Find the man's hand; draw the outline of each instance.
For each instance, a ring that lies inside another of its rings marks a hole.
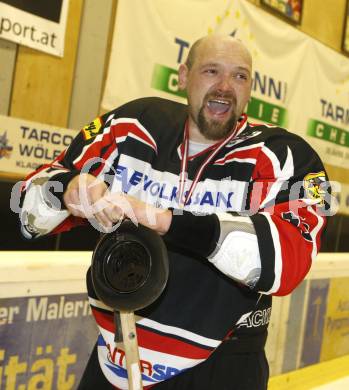
[[[69,212],[75,216],[85,218],[95,218],[103,226],[107,227],[111,224],[109,218],[105,216],[103,210],[107,203],[102,200],[107,190],[107,186],[104,182],[89,174],[84,173],[74,177],[69,183],[63,197],[64,202]]]
[[[88,219],[95,218],[105,231],[109,231],[115,224],[120,222],[123,218],[129,218],[134,224],[139,223],[156,231],[160,234],[164,234],[168,231],[172,218],[172,213],[168,210],[160,209],[139,200],[129,195],[121,193],[109,193],[106,183],[89,174],[81,174],[72,179],[69,183],[63,197],[64,202],[68,210],[72,215]]]
[[[124,212],[124,217],[129,218],[132,222],[141,224],[154,230],[161,235],[165,234],[169,229],[172,219],[172,213],[170,210],[158,208],[154,206],[141,201],[134,197],[123,193],[118,193],[110,194],[110,193],[104,197],[110,203],[112,208],[116,207]]]

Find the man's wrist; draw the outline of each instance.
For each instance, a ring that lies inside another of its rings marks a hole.
[[[173,210],[170,226],[164,236],[165,241],[170,245],[190,251],[204,257],[206,257],[214,251],[220,235],[220,226],[218,218],[215,214],[205,215],[195,215],[187,211],[181,210]]]
[[[162,210],[158,215],[157,222],[158,228],[157,230],[160,235],[163,235],[167,233],[170,228],[172,220],[172,211],[170,210]]]

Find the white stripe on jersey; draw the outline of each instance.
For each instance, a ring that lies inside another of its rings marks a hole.
[[[234,159],[239,162],[248,162],[254,164],[256,164],[256,159],[252,158],[245,158],[247,159],[239,158],[235,158],[234,156],[236,152],[245,151],[247,151],[253,149],[260,149],[264,146],[264,142],[254,144],[237,148],[235,148],[232,150],[228,150],[226,154],[222,157],[218,159],[214,162],[214,165],[223,165],[228,162],[234,161]],[[250,161],[247,160],[252,160]]]
[[[308,206],[307,209],[311,214],[315,215],[318,221],[318,222],[314,228],[310,232],[311,237],[313,242],[312,243],[313,247],[311,257],[313,262],[318,252],[317,243],[317,239],[316,241],[317,236],[323,225],[325,221],[324,218],[317,214],[311,206]]]
[[[114,118],[114,113],[111,113],[108,117],[105,123],[106,124]]]
[[[264,142],[260,142],[250,145],[244,146],[236,148],[233,149],[228,152],[229,154],[233,152],[243,151],[247,150],[254,149],[262,148],[264,146]]]
[[[99,134],[94,138],[93,142],[87,145],[85,145],[81,151],[80,155],[74,160],[73,159],[73,164],[75,165],[80,162],[81,159],[84,158],[85,155],[88,149],[94,145],[97,142],[101,141],[104,137],[105,135],[110,133],[110,127],[106,127],[103,132],[104,133]]]
[[[127,137],[125,134],[124,136],[116,137],[115,136],[115,141],[117,144],[121,144],[120,143],[125,141]]]
[[[145,318],[139,319],[141,320],[136,319],[136,323],[159,331],[165,333],[178,336],[192,341],[199,344],[215,348],[220,344],[220,340],[210,339],[189,331],[176,327],[172,326],[164,325],[158,322]],[[140,318],[142,317],[137,317]]]
[[[118,118],[116,119],[112,119],[109,126],[104,128],[103,133],[97,135],[94,139],[92,143],[85,145],[80,154],[73,162],[75,164],[79,163],[86,153],[91,146],[103,139],[105,135],[110,133],[111,127],[120,124],[133,124],[141,131],[145,134],[154,145],[152,145],[136,135],[130,132],[128,135],[129,136],[147,145],[149,145],[157,150],[157,146],[155,141],[151,134],[146,129],[137,119],[131,118]],[[127,137],[127,134],[119,137],[115,137],[114,142],[120,143],[124,141]],[[108,122],[110,119],[108,117]]]
[[[89,302],[92,306],[105,310],[112,312],[114,311],[114,309],[104,304],[102,301],[94,299],[95,298],[88,297]]]
[[[282,255],[279,234],[277,228],[271,218],[269,213],[261,212],[260,214],[265,216],[269,224],[273,241],[273,245],[275,253],[275,258],[274,256],[275,262],[274,269],[275,277],[273,285],[269,291],[263,292],[266,294],[271,294],[276,292],[280,287],[281,282],[282,266]]]
[[[128,135],[129,137],[134,139],[138,141],[143,143],[144,144],[148,146],[150,146],[150,144],[140,137],[132,133],[129,133]],[[152,147],[154,150],[153,146]]]
[[[112,119],[111,123],[111,127],[120,124],[133,124],[141,130],[150,140],[154,145],[151,146],[157,150],[157,145],[154,138],[153,137],[149,132],[137,119],[133,118],[118,118],[116,119]],[[142,142],[147,145],[150,145],[146,141],[140,138],[134,134],[130,134],[132,137]]]
[[[246,159],[241,158],[227,157],[228,158],[223,158],[224,161],[217,161],[213,164],[216,165],[223,165],[227,163],[235,162],[244,163],[256,164],[256,159],[252,158],[244,158]]]
[[[207,338],[189,331],[187,331],[177,327],[165,325],[153,320],[152,320],[138,316],[136,316],[136,323],[145,327],[157,330],[163,333],[178,336],[182,338],[187,339],[196,343],[210,347],[216,348],[220,344],[220,340],[218,340]],[[98,300],[89,297],[89,301],[92,306],[109,311],[109,312],[113,312],[113,309],[109,307],[102,302]]]
[[[236,137],[238,136],[244,131],[248,124],[247,117],[247,115],[240,117],[240,122],[242,118],[243,121],[244,119],[244,122],[240,128],[239,129],[235,136]]]
[[[167,365],[177,366],[178,367],[183,368],[189,364],[194,363],[192,364],[197,364],[198,360],[200,361],[202,359],[194,359],[175,355],[148,349],[149,348],[139,347],[140,357],[141,360],[155,360],[158,356],[159,358],[158,362],[166,362]],[[115,345],[114,337],[114,333],[100,327],[99,328],[103,338],[106,343],[112,346]],[[122,342],[120,344],[118,341],[117,346],[123,350],[124,350],[124,346]],[[126,368],[126,364],[124,367]]]
[[[267,196],[261,204],[259,208],[263,208],[269,202],[275,199],[283,184],[294,175],[294,169],[293,158],[292,153],[289,147],[287,147],[287,157],[283,169],[281,169],[280,162],[275,154],[271,150],[265,147],[261,151],[268,157],[272,164],[274,172],[274,176],[276,180],[271,186]]]

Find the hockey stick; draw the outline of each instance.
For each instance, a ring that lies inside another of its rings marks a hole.
[[[142,382],[140,362],[136,330],[134,312],[130,311],[119,311],[121,312],[114,311],[114,319],[116,328],[115,337],[115,342],[123,342],[125,351],[126,365],[128,377],[129,390],[143,390]]]

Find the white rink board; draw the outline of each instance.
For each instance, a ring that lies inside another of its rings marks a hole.
[[[0,299],[20,297],[43,296],[67,294],[86,293],[85,274],[91,262],[92,252],[60,252],[26,252],[0,252]],[[271,375],[276,375],[283,372],[283,367],[288,326],[297,319],[289,318],[291,296],[285,297],[274,297],[273,302],[273,308],[269,330],[269,336],[266,349],[270,367]],[[349,253],[320,253],[317,258],[306,280],[339,278],[344,277],[349,277]],[[303,335],[299,334],[298,340],[293,341],[301,345],[303,341]],[[304,321],[306,307],[305,303],[301,321]],[[308,286],[305,290],[304,302],[308,295]],[[305,329],[304,322],[300,328]]]

